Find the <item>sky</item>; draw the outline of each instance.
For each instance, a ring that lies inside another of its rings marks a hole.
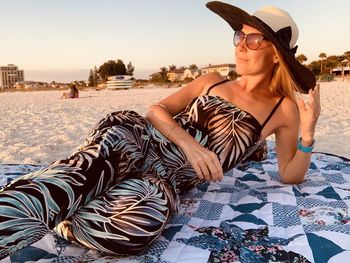
[[[1,37],[0,44],[0,65],[14,64],[25,71],[25,80],[69,82],[75,80],[87,80],[90,68],[98,67],[107,61],[121,59],[126,66],[130,61],[135,68],[134,74],[136,78],[148,78],[149,74],[157,72],[161,67],[170,65],[185,66],[192,64],[202,67],[212,64],[235,63],[234,52],[232,41],[233,31],[225,21],[204,6],[209,1],[199,0],[15,0],[8,1],[0,0],[1,21],[0,26]],[[275,5],[289,12],[299,26],[298,54],[304,54],[308,59],[306,63],[319,59],[319,54],[323,52],[329,55],[341,55],[350,49],[350,0],[272,0],[268,1],[258,0],[228,0],[224,2],[240,7],[251,14],[261,7],[267,5]]]

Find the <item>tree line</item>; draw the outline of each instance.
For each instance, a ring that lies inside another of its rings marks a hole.
[[[312,61],[310,64],[306,65],[315,75],[331,74],[331,70],[337,67],[342,66],[347,66],[349,65],[350,57],[350,51],[347,51],[343,53],[345,54],[339,55],[333,55],[327,56],[326,52],[321,52],[319,55],[320,60]],[[299,54],[296,58],[300,63],[303,63],[307,61],[307,57],[303,54]]]
[[[164,66],[160,68],[160,72],[152,77],[152,81],[169,82],[167,75],[167,73],[176,70],[184,70],[188,69],[193,70],[197,70],[199,69],[197,65],[195,64],[190,64],[188,67],[184,66],[177,67],[177,66],[173,64],[166,67]]]
[[[326,52],[321,52],[319,55],[320,60],[313,61],[305,66],[309,68],[315,75],[331,74],[332,69],[341,66],[350,66],[350,51],[346,51],[341,55],[333,55],[327,56]],[[152,80],[164,81],[168,81],[167,74],[168,72],[179,69],[183,70],[187,68],[192,69],[198,69],[197,64],[192,64],[188,67],[184,67],[184,66],[177,68],[177,66],[173,65],[168,66],[168,68],[163,66],[160,69],[159,75],[155,76]],[[308,59],[304,54],[300,54],[295,58],[302,64],[308,60]],[[236,79],[238,75],[236,72],[230,72],[229,79]]]
[[[88,80],[90,86],[96,86],[100,83],[107,81],[108,76],[121,75],[128,75],[132,76],[135,68],[130,61],[126,66],[124,62],[120,59],[115,60],[110,60],[98,67],[95,66],[93,69],[90,69]],[[319,54],[319,60],[312,61],[311,63],[304,65],[307,67],[316,75],[331,74],[331,70],[336,67],[341,66],[348,66],[350,59],[350,51],[346,51],[341,55],[332,55],[328,56],[324,51]],[[166,67],[164,66],[160,68],[160,72],[152,78],[153,81],[157,81],[168,82],[167,73],[176,70],[183,70],[187,69],[194,70],[198,70],[198,66],[195,64],[191,64],[187,67],[183,66],[178,67],[173,64]],[[308,60],[308,59],[304,54],[300,54],[295,58],[302,64]],[[230,76],[233,80],[237,77],[236,75]]]
[[[97,86],[99,83],[106,82],[108,77],[110,76],[121,75],[128,75],[133,76],[133,74],[135,67],[131,64],[133,63],[129,62],[126,67],[124,63],[121,59],[117,59],[116,61],[112,60],[107,61],[98,68],[96,66],[92,69],[90,69],[88,80],[89,84],[89,86]]]

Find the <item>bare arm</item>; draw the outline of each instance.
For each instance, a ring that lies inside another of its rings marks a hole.
[[[203,147],[190,135],[178,125],[172,117],[182,111],[192,99],[198,96],[210,86],[222,80],[222,77],[217,73],[201,76],[193,81],[183,88],[162,100],[157,104],[151,105],[146,116],[153,126],[170,140],[181,148],[192,165],[197,174],[200,179],[212,180],[214,181],[222,179],[223,173],[221,165],[215,153],[214,153]],[[164,105],[165,107],[159,106]]]
[[[297,150],[298,131],[292,130],[288,130],[287,126],[279,129],[276,133],[276,149],[279,169],[279,173],[281,177],[282,182],[290,184],[296,184],[302,182],[309,167],[310,161],[311,153],[305,153],[301,151]]]
[[[303,181],[310,164],[311,153],[307,153],[297,150],[297,144],[299,129],[299,122],[300,124],[300,128],[301,144],[306,147],[311,146],[314,140],[315,127],[320,113],[320,95],[319,86],[317,86],[314,91],[309,91],[309,102],[307,103],[300,99],[297,101],[298,105],[298,109],[290,107],[289,111],[284,116],[288,116],[287,125],[280,127],[276,132],[276,149],[280,175],[283,182],[293,184],[299,183]]]

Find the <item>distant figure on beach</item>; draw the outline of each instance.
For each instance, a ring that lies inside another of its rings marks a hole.
[[[236,70],[241,77],[233,82],[216,73],[210,73],[199,77],[173,94],[150,106],[146,118],[133,111],[125,110],[111,113],[98,122],[80,148],[66,159],[56,161],[45,168],[19,178],[8,185],[0,192],[0,259],[40,239],[51,229],[67,240],[88,248],[119,255],[139,253],[160,235],[169,219],[177,211],[179,196],[205,181],[219,181],[223,179],[224,173],[246,161],[269,135],[275,135],[277,156],[280,181],[287,184],[297,184],[303,181],[310,164],[310,158],[314,143],[315,128],[320,112],[320,90],[311,71],[298,62],[295,57],[298,28],[290,14],[276,7],[266,6],[251,15],[235,6],[215,1],[207,3],[207,7],[227,21],[234,31],[233,43],[236,57]],[[308,94],[308,102],[297,98],[298,93]]]
[[[76,84],[75,86],[74,84],[70,86],[70,89],[68,93],[67,92],[63,92],[62,97],[61,95],[61,99],[75,98],[79,98],[79,91],[76,86]]]

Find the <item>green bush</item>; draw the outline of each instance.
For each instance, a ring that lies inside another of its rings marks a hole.
[[[334,75],[332,74],[321,74],[323,75],[319,75],[317,78],[318,81],[321,82],[333,81],[334,77]]]

